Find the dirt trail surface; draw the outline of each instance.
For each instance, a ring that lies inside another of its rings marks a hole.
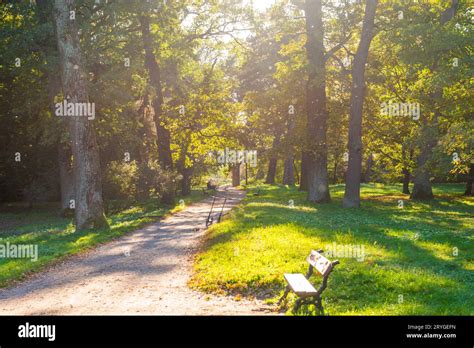
[[[108,314],[187,315],[253,315],[272,314],[269,307],[256,300],[252,301],[244,299],[237,301],[230,297],[203,294],[188,288],[187,283],[191,275],[193,259],[205,232],[205,221],[213,199],[210,197],[201,202],[190,205],[183,210],[166,218],[81,255],[72,257],[44,272],[39,273],[28,280],[10,288],[0,290],[0,315],[71,315],[75,314],[94,315]],[[225,212],[237,204],[244,196],[244,192],[229,188],[218,192],[217,196],[225,196],[231,198]]]

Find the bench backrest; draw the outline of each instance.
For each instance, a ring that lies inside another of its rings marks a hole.
[[[307,258],[307,262],[313,267],[323,276],[324,276],[330,272],[331,272],[333,266],[331,261],[330,261],[320,253],[316,251],[312,250],[310,254]]]

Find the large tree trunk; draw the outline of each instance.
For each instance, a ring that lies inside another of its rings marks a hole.
[[[346,175],[346,181],[345,192],[343,202],[343,207],[360,207],[360,188],[362,164],[362,117],[365,92],[365,67],[367,60],[369,49],[373,36],[374,21],[377,4],[377,0],[367,0],[366,5],[361,37],[354,61],[354,66],[352,72],[351,100],[349,126],[349,154],[348,167]]]
[[[326,141],[327,125],[326,92],[326,74],[324,54],[325,54],[324,43],[324,34],[322,16],[322,7],[321,0],[306,0],[305,5],[307,40],[306,47],[308,59],[309,73],[307,84],[307,107],[308,167],[307,171],[308,189],[308,198],[309,202],[324,203],[330,201],[327,167],[327,145]]]
[[[140,107],[138,111],[138,117],[141,121],[142,125],[138,130],[139,137],[143,140],[144,146],[140,146],[140,161],[143,163],[149,163],[153,158],[157,158],[152,154],[156,153],[155,134],[156,129],[155,128],[151,110],[150,108],[149,101],[148,93],[145,93]]]
[[[423,126],[420,136],[420,152],[416,160],[416,164],[413,175],[413,189],[409,199],[420,200],[428,200],[434,198],[431,181],[430,181],[433,163],[432,156],[433,151],[436,146],[439,132],[438,127],[439,110],[437,108],[434,113],[433,120],[424,119]],[[443,93],[439,90],[434,93],[435,99],[440,98]]]
[[[284,163],[284,167],[283,182],[284,185],[288,185],[293,186],[295,183],[295,179],[294,170],[293,166],[294,158],[292,154],[289,154]]]
[[[75,185],[75,216],[76,230],[91,228],[99,228],[108,226],[104,211],[102,195],[101,176],[98,147],[92,122],[85,116],[68,116],[72,146],[74,179]],[[75,20],[70,20],[70,11],[77,11],[75,0],[55,0],[53,9],[55,21],[58,46],[61,65],[61,78],[64,95],[69,97],[68,103],[89,103],[86,87],[85,74]]]
[[[151,186],[148,181],[147,176],[144,171],[149,165],[154,157],[153,154],[156,153],[154,146],[155,145],[154,122],[152,119],[151,112],[149,105],[148,93],[145,93],[141,104],[137,112],[137,117],[141,122],[142,126],[137,129],[137,135],[142,141],[143,145],[139,147],[139,176],[136,196],[138,200],[144,200],[149,198]]]
[[[164,126],[163,111],[163,95],[160,68],[153,53],[152,44],[152,40],[150,32],[150,22],[148,16],[140,16],[140,20],[142,36],[145,53],[145,67],[148,71],[150,85],[155,89],[155,96],[152,101],[152,105],[154,110],[154,119],[156,128],[158,156],[161,167],[167,170],[173,170],[173,165],[171,147],[171,138],[169,130]],[[175,189],[171,188],[167,188],[163,193],[161,198],[161,202],[167,204],[173,204],[175,200]]]
[[[431,175],[432,159],[433,150],[436,147],[439,133],[438,126],[438,121],[440,114],[439,106],[443,97],[443,91],[442,86],[438,86],[433,94],[433,102],[436,104],[433,119],[431,122],[425,118],[422,131],[420,133],[421,139],[421,149],[418,157],[416,161],[416,167],[414,171],[413,185],[413,191],[410,197],[411,199],[422,200],[432,199],[434,196],[432,191],[432,187],[430,179]],[[446,9],[441,16],[440,23],[442,26],[453,18],[458,8],[458,0],[452,0],[450,8]],[[436,70],[438,65],[438,60],[436,60],[433,65],[432,69],[433,74]],[[437,56],[435,59],[439,59]]]
[[[72,164],[71,158],[72,154],[69,144],[61,143],[58,146],[58,154],[59,176],[60,180],[61,202],[61,216],[68,216],[73,207],[71,207],[71,200],[74,200],[75,193],[74,192],[74,180]]]
[[[301,175],[299,189],[301,191],[308,191],[308,167],[309,155],[307,151],[303,150],[301,156]]]
[[[169,130],[164,126],[163,111],[163,95],[160,68],[156,60],[152,47],[152,40],[150,32],[150,21],[148,16],[140,16],[140,20],[142,36],[145,53],[145,67],[149,74],[149,79],[150,85],[155,89],[155,95],[152,101],[152,105],[154,110],[154,117],[157,134],[157,146],[160,165],[165,169],[172,170],[173,166],[171,148],[171,138]]]
[[[413,190],[410,197],[411,199],[420,200],[426,200],[434,198],[430,177],[431,169],[429,168],[431,165],[430,161],[433,148],[437,145],[432,141],[430,142],[426,142],[426,145],[422,147],[421,152],[418,157],[416,167],[414,173],[413,184]]]
[[[269,160],[268,169],[266,178],[265,183],[268,184],[272,185],[275,183],[275,179],[278,159],[276,155],[278,148],[280,144],[280,134],[275,135],[275,136],[273,140],[271,152],[271,156]]]
[[[271,157],[269,161],[267,174],[266,178],[265,183],[268,184],[272,185],[275,184],[275,180],[277,165],[277,158],[273,157]]]
[[[58,163],[60,187],[60,215],[64,217],[69,215],[69,213],[73,213],[70,202],[74,199],[74,181],[72,169],[72,157],[70,139],[64,140],[62,135],[58,141],[57,149],[58,151]],[[47,72],[48,86],[48,95],[51,112],[54,117],[55,112],[55,97],[61,92],[61,82],[60,78],[51,66]],[[46,0],[37,0],[36,3],[39,23],[43,25],[53,22],[52,9],[52,4]],[[58,52],[55,34],[46,37],[43,43],[41,40],[39,43],[44,55],[47,56],[53,54],[57,56]],[[61,134],[67,133],[67,128],[62,123],[58,126]],[[48,65],[53,64],[49,60]]]
[[[403,176],[403,187],[402,192],[405,194],[410,194],[409,186],[411,177],[411,173],[410,172],[407,168],[403,168],[402,170]]]
[[[469,196],[473,196],[474,194],[474,184],[473,186],[474,178],[474,163],[471,163],[466,185],[466,189],[465,190],[464,195]]]
[[[297,167],[295,163],[295,160],[293,160],[293,167],[295,174],[296,180],[296,182],[299,186],[300,182],[300,175],[299,175]]]

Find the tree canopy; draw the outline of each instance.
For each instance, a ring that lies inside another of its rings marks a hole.
[[[3,1],[0,8],[0,201],[62,201],[63,213],[74,209],[78,223],[78,211],[84,208],[84,222],[100,218],[89,213],[102,205],[102,199],[143,199],[157,194],[166,203],[173,202],[177,193],[188,195],[192,186],[198,186],[210,179],[224,181],[230,173],[246,179],[301,186],[310,201],[323,204],[330,201],[329,184],[346,183],[345,206],[359,206],[360,182],[404,183],[404,193],[411,193],[412,199],[432,199],[431,182],[467,181],[466,194],[473,194],[472,182],[474,157],[473,116],[472,8],[467,0],[425,1],[277,0],[261,11],[250,2],[237,0],[150,0],[146,1],[80,0]],[[94,115],[57,116],[58,103],[93,105]],[[235,159],[217,160],[226,149],[238,152]],[[248,163],[240,154],[256,151],[258,162]]]

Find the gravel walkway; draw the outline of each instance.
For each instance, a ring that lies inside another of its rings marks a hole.
[[[205,232],[205,220],[213,198],[208,198],[203,201],[189,206],[183,210],[158,222],[136,231],[79,256],[74,256],[48,270],[39,273],[26,281],[7,289],[0,290],[0,315],[122,315],[126,314],[167,315],[253,315],[272,314],[270,307],[257,300],[252,301],[244,299],[235,302],[232,297],[208,295],[189,289],[187,283],[191,275],[193,257]],[[225,191],[219,191],[216,195],[233,198],[231,206],[237,204],[244,196],[244,192],[229,188]]]

